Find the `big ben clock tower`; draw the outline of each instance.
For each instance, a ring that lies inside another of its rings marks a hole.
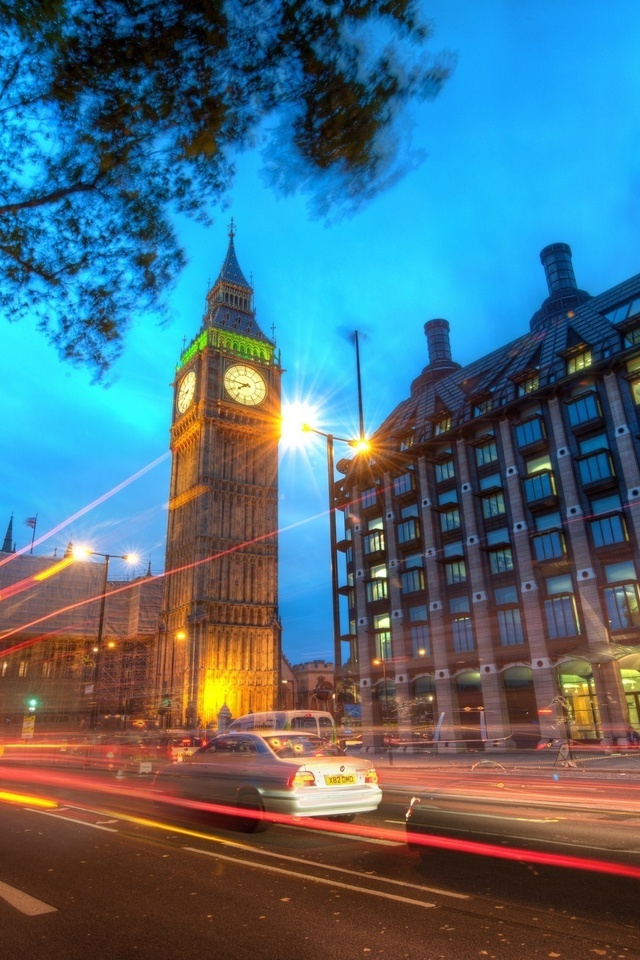
[[[170,443],[172,460],[162,622],[157,665],[166,725],[209,723],[226,704],[233,716],[274,708],[277,699],[280,661],[280,632],[277,601],[278,453],[281,369],[274,342],[264,335],[255,319],[252,288],[243,275],[235,253],[232,220],[226,259],[208,296],[201,330],[180,357],[173,386],[173,412]]]

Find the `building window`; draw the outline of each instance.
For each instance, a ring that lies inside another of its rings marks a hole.
[[[19,664],[18,673],[19,678],[23,678],[27,676],[28,668],[28,660],[20,660]]]
[[[550,470],[543,472],[538,472],[524,478],[524,493],[527,504],[548,500],[556,496],[555,478]]]
[[[638,600],[638,586],[637,582],[633,582],[609,587],[604,590],[605,599],[610,628],[613,631],[625,630],[640,626],[640,608]]]
[[[539,375],[537,371],[518,384],[518,396],[524,396],[538,389],[539,385]]]
[[[503,492],[500,491],[482,498],[482,505],[483,517],[487,519],[498,516],[504,515],[506,511],[504,496]]]
[[[571,575],[563,575],[546,579],[546,586],[549,597],[544,603],[549,639],[556,639],[579,635],[580,630],[574,596]]]
[[[536,560],[540,562],[546,562],[563,558],[566,556],[566,544],[564,535],[562,531],[556,529],[534,535],[532,539],[533,543]]]
[[[454,505],[458,503],[458,495],[457,490],[454,488],[438,495],[438,506],[445,507],[445,508],[449,505]]]
[[[628,533],[624,517],[620,513],[616,513],[589,521],[593,541],[595,548],[604,547],[628,541]]]
[[[497,614],[501,646],[506,647],[520,645],[524,643],[524,637],[522,628],[520,608],[516,608],[498,609]]]
[[[415,518],[410,518],[400,523],[397,528],[397,539],[399,544],[403,544],[417,540],[420,536],[420,529],[418,520]]]
[[[384,551],[385,547],[385,541],[384,532],[381,530],[375,530],[363,537],[363,546],[364,554],[368,555]]]
[[[581,371],[592,365],[592,355],[591,350],[587,348],[575,354],[567,359],[567,364],[566,369],[568,375]]]
[[[578,461],[579,472],[582,484],[587,485],[600,482],[616,477],[610,452],[606,449],[586,456]]]
[[[415,475],[410,470],[400,476],[394,477],[392,481],[393,487],[393,496],[398,497],[415,492]]]
[[[546,435],[544,421],[538,416],[517,425],[515,429],[516,438],[516,442],[519,447],[523,447],[537,443],[546,439]]]
[[[450,430],[452,426],[452,415],[449,413],[440,418],[435,424],[434,432],[436,436],[446,432]]]
[[[435,476],[438,483],[451,479],[455,476],[455,468],[453,459],[449,459],[443,463],[436,463],[435,468]]]
[[[472,651],[474,650],[473,629],[471,617],[467,615],[453,617],[452,624],[453,644],[455,652],[459,653]]]
[[[491,573],[494,574],[504,573],[512,570],[514,566],[513,562],[512,551],[510,547],[503,547],[499,549],[491,551],[489,555]]]
[[[579,629],[575,601],[573,595],[555,596],[545,601],[545,610],[549,639],[556,639],[579,635]]]
[[[607,312],[604,316],[613,324],[620,324],[632,318],[640,313],[640,297],[637,297]]]
[[[8,674],[9,665],[8,661],[3,661],[0,667],[0,677],[5,678]]]
[[[602,414],[598,398],[595,393],[588,393],[566,404],[570,423],[573,427],[601,418]]]
[[[473,405],[473,411],[474,417],[482,416],[490,411],[493,403],[492,398],[488,398],[484,400],[477,403]]]
[[[387,599],[388,595],[388,581],[385,577],[372,573],[374,578],[366,583],[366,594],[367,602],[371,603]]]
[[[373,487],[361,492],[360,503],[362,508],[365,509],[373,507],[377,505],[377,487]]]
[[[427,656],[431,656],[431,647],[430,642],[429,629],[427,624],[418,624],[410,627],[410,633],[412,644],[412,653],[414,658]]]
[[[448,585],[463,583],[467,581],[466,565],[464,560],[455,560],[445,564],[446,581]]]
[[[503,484],[501,474],[499,472],[479,478],[478,485],[479,483],[479,490],[483,492],[493,492],[502,488]]]
[[[440,514],[440,526],[442,532],[446,532],[459,529],[461,525],[460,513],[458,507],[456,506]]]
[[[412,568],[401,573],[401,591],[403,595],[413,593],[424,590],[424,572],[422,568]]]
[[[491,441],[475,448],[477,466],[483,466],[490,463],[496,462],[498,459],[498,455],[497,446],[495,440],[491,440]]]
[[[389,613],[375,615],[373,618],[373,624],[375,639],[376,658],[388,660],[391,656],[391,627]]]
[[[636,574],[634,562],[632,560],[628,560],[612,564],[605,565],[605,575],[607,583],[612,583],[636,580]]]

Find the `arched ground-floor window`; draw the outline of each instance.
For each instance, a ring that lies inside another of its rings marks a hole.
[[[435,677],[424,675],[415,678],[411,685],[410,716],[412,740],[420,740],[433,741],[437,727],[438,715]]]
[[[601,741],[604,735],[596,691],[596,686],[593,671],[595,666],[585,660],[576,658],[559,664],[556,669],[560,703],[564,712],[564,716],[559,712],[559,723],[566,728],[559,731],[560,736],[580,741]]]
[[[480,674],[479,671],[467,671],[460,674],[455,678],[458,706],[458,716],[456,726],[456,739],[469,742],[479,746],[486,737],[486,728],[482,718],[484,709]]]
[[[509,727],[511,738],[518,748],[536,748],[540,739],[540,728],[533,679],[533,673],[530,667],[523,665],[515,665],[504,670],[501,677],[504,687]]]

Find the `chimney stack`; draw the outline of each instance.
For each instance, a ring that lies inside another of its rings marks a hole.
[[[567,243],[556,243],[547,246],[540,252],[540,259],[544,268],[550,296],[563,291],[576,289],[576,282],[573,269],[571,249]]]
[[[446,367],[453,367],[451,353],[449,334],[449,322],[445,319],[433,319],[424,323],[424,330],[427,338],[430,366],[431,368]]]

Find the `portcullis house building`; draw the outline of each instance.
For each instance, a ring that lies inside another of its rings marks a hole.
[[[397,723],[399,736],[412,743],[420,734],[449,750],[483,742],[486,749],[569,737],[577,741],[623,743],[630,725],[640,727],[640,464],[640,274],[594,297],[577,287],[568,245],[557,242],[540,253],[550,294],[530,320],[529,332],[463,368],[451,356],[448,321],[437,319],[425,323],[429,362],[411,385],[410,396],[398,405],[373,435],[370,453],[337,464],[344,476],[335,486],[336,506],[344,512],[344,537],[337,542],[341,593],[349,610],[341,626],[344,666],[336,665],[337,680],[359,676],[364,728]]]

